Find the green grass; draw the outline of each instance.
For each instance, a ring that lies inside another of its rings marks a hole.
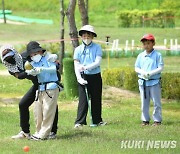
[[[0,148],[2,154],[10,153],[17,154],[23,153],[22,148],[27,144],[30,148],[30,153],[53,153],[72,153],[110,153],[114,154],[119,153],[146,153],[144,152],[153,153],[170,153],[174,154],[179,153],[180,147],[180,137],[179,132],[180,122],[178,118],[180,115],[180,104],[175,101],[169,101],[163,100],[163,125],[158,127],[146,126],[148,127],[141,127],[140,122],[140,101],[139,97],[135,98],[118,98],[113,96],[113,94],[110,96],[103,96],[103,102],[107,102],[103,104],[103,118],[108,122],[107,126],[95,128],[90,128],[89,126],[85,126],[82,130],[74,130],[73,126],[76,115],[76,105],[77,101],[73,102],[66,103],[61,100],[59,103],[59,111],[58,136],[57,140],[47,141],[41,141],[15,140],[10,139],[11,135],[16,134],[19,130],[19,115],[17,101],[13,104],[8,104],[4,105],[4,102],[0,101],[0,116],[1,118],[0,123],[1,127],[0,132]],[[139,149],[133,148],[121,149],[121,141],[143,141],[147,144],[148,140],[155,141],[177,141],[176,148],[172,149],[171,148],[165,149],[162,148],[146,150],[146,146]],[[31,108],[31,132],[33,133],[35,128],[33,119],[32,106]],[[87,117],[88,125],[89,123],[89,117]],[[152,112],[152,105],[151,107],[151,114]]]
[[[95,153],[110,153],[114,154],[119,153],[146,153],[144,152],[153,153],[170,153],[174,154],[179,153],[180,147],[179,133],[180,129],[180,122],[178,117],[180,116],[180,105],[178,101],[174,100],[162,100],[163,105],[163,125],[159,127],[154,127],[150,126],[146,127],[141,127],[140,114],[141,114],[140,107],[140,102],[139,93],[135,96],[131,97],[130,93],[122,96],[117,95],[121,92],[112,91],[108,91],[108,87],[103,87],[103,119],[108,122],[108,125],[103,127],[93,128],[86,126],[81,130],[74,130],[73,128],[77,107],[77,99],[70,100],[66,100],[64,92],[60,93],[58,101],[59,107],[59,111],[58,136],[57,140],[42,141],[38,142],[25,140],[12,140],[10,137],[20,131],[19,122],[19,118],[18,103],[20,98],[32,85],[30,81],[24,80],[19,80],[11,76],[0,76],[0,127],[1,125],[0,134],[0,148],[2,154],[18,154],[23,153],[22,148],[26,145],[30,146],[30,152],[33,153],[52,153],[88,153],[86,154]],[[171,148],[165,149],[162,148],[146,150],[146,145],[142,148],[133,148],[121,149],[121,141],[144,141],[147,145],[148,140],[155,141],[176,141],[176,148],[172,149]],[[121,58],[119,59],[111,59],[110,63],[111,67],[130,66],[134,65],[135,58]],[[179,70],[178,66],[179,62],[178,57],[165,57],[165,64],[174,67],[165,68],[165,71],[175,70],[176,67],[178,72]],[[31,126],[31,132],[35,133],[35,127],[33,115],[33,107],[30,108],[31,118],[30,122]],[[102,64],[102,69],[105,69],[107,63],[107,59],[103,59]],[[150,114],[152,114],[153,107],[151,102]],[[90,121],[88,115],[87,119],[88,125]],[[1,63],[0,68],[4,69]]]
[[[50,25],[34,24],[22,25],[18,25],[0,24],[0,40],[1,40],[0,44],[7,43],[12,43],[17,45],[26,45],[29,41],[34,40],[58,40],[60,36],[60,29],[58,24]],[[168,46],[170,43],[170,39],[180,39],[180,29],[166,28],[167,29],[153,28],[126,28],[110,27],[112,26],[106,27],[96,25],[95,30],[98,36],[95,40],[106,41],[106,37],[108,34],[111,38],[110,37],[110,42],[112,43],[114,39],[119,39],[120,48],[123,44],[123,48],[125,45],[125,41],[128,40],[131,42],[131,40],[135,40],[135,46],[140,46],[141,44],[139,40],[146,33],[151,33],[155,35],[156,39],[156,45],[164,45],[164,41],[165,37],[168,41]],[[65,39],[69,38],[69,31],[67,23],[65,25]],[[66,44],[66,48],[65,50],[70,49],[67,46],[70,46],[69,41],[67,41]],[[80,29],[81,25],[78,25],[77,28]]]

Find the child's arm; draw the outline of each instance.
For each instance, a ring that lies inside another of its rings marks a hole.
[[[49,67],[34,67],[35,70],[40,73],[44,71],[48,73],[52,73],[56,72],[56,65],[54,65],[56,64],[52,65]]]
[[[151,76],[161,73],[163,71],[164,65],[163,59],[160,53],[159,54],[158,61],[158,65],[156,69],[153,70],[148,72],[149,76]]]
[[[57,60],[58,56],[56,54],[52,54],[48,52],[44,54],[46,55],[45,56],[48,62],[55,62]]]
[[[137,67],[135,67],[135,72],[136,72],[142,75],[143,74],[145,74],[148,73],[143,70]]]
[[[153,76],[154,75],[162,72],[164,67],[165,66],[162,66],[158,67],[158,68],[153,70],[149,72],[148,71],[149,76]]]
[[[100,66],[100,65],[102,58],[103,57],[97,56],[95,60],[96,61],[86,66],[84,66],[84,69],[87,70],[91,70],[99,66]]]

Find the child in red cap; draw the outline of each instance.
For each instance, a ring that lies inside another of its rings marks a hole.
[[[154,106],[153,116],[154,126],[160,125],[162,120],[161,105],[161,84],[160,86],[161,73],[163,69],[164,65],[163,59],[161,53],[158,52],[153,48],[155,44],[155,37],[151,34],[147,34],[142,37],[140,41],[142,42],[144,50],[144,52],[140,53],[137,58],[135,64],[135,70],[138,74],[139,80],[138,79],[140,93],[141,101],[141,108],[142,112],[141,119],[143,123],[142,122],[142,126],[149,125],[150,118],[149,113],[150,99],[152,99]]]

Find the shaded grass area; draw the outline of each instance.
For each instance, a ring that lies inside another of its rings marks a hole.
[[[113,99],[113,96],[109,98],[105,98],[102,100],[109,99],[108,106],[104,105],[103,110],[103,116],[104,120],[108,122],[108,125],[103,127],[91,128],[89,126],[85,126],[82,130],[73,130],[74,121],[76,116],[76,102],[71,102],[71,105],[75,108],[70,108],[62,109],[66,104],[62,102],[59,102],[59,111],[58,136],[57,140],[47,141],[40,141],[40,142],[24,140],[18,140],[14,141],[10,139],[10,136],[16,134],[19,130],[19,119],[17,103],[15,106],[10,105],[2,106],[2,102],[0,102],[0,116],[1,118],[0,123],[1,127],[0,132],[0,145],[1,153],[5,154],[6,153],[23,153],[22,148],[26,145],[30,146],[31,153],[53,153],[63,153],[130,153],[146,153],[144,152],[153,153],[178,153],[180,149],[180,137],[179,133],[180,129],[180,122],[178,118],[180,116],[180,112],[178,112],[180,109],[178,102],[174,101],[169,102],[165,101],[163,103],[163,125],[158,127],[146,126],[148,127],[142,127],[140,124],[140,110],[139,97],[130,99],[126,98],[121,98]],[[144,141],[145,145],[149,140],[154,141],[177,141],[176,148],[154,148],[147,150],[145,146],[141,148],[121,148],[121,141],[134,141]],[[34,124],[32,110],[31,106],[31,132],[34,133]],[[87,117],[87,121],[89,125],[89,117]],[[151,114],[152,112],[152,106],[151,108]],[[176,108],[176,111],[173,109]]]

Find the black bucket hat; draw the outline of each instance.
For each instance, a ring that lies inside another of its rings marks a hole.
[[[35,41],[32,41],[28,43],[27,46],[27,53],[29,57],[31,53],[35,53],[36,52],[41,51],[45,52],[46,50],[45,49],[41,47],[39,43]]]

